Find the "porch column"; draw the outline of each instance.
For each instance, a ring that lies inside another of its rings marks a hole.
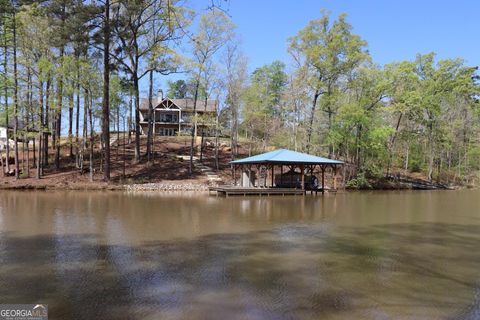
[[[156,133],[156,117],[155,108],[153,111],[153,135],[157,134]]]
[[[178,125],[178,134],[180,137],[181,127],[181,109],[179,109]]]
[[[178,135],[180,135],[181,125],[181,111],[182,110],[178,109],[178,120],[177,118],[178,122]]]

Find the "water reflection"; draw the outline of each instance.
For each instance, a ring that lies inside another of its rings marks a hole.
[[[383,319],[387,318],[420,319],[454,318],[477,319],[479,310],[479,282],[480,206],[478,193],[466,191],[445,193],[356,193],[325,197],[245,198],[221,198],[202,196],[106,193],[24,193],[4,192],[0,194],[0,296],[2,303],[49,303],[50,319],[337,319],[354,318]]]

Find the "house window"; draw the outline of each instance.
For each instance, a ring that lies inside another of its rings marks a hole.
[[[176,114],[161,113],[159,116],[159,122],[170,123],[178,123],[178,115]]]
[[[157,132],[158,135],[163,136],[173,136],[177,135],[177,129],[171,128],[160,128]]]

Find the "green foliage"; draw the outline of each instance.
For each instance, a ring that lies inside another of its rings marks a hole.
[[[248,77],[247,60],[234,40],[234,24],[226,13],[214,8],[201,15],[189,40],[189,60],[181,55],[179,43],[192,19],[192,12],[179,1],[120,1],[112,2],[111,23],[112,30],[111,53],[110,107],[112,120],[118,120],[126,115],[125,94],[133,94],[135,104],[140,100],[139,92],[147,92],[137,86],[151,70],[163,76],[178,71],[181,64],[188,74],[185,80],[169,81],[166,96],[173,98],[196,97],[201,100],[219,97],[223,108],[219,116],[220,134],[230,134],[233,141],[240,141],[261,152],[271,146],[284,147],[339,159],[349,163],[355,177],[348,185],[353,188],[369,188],[369,179],[400,171],[416,172],[429,178],[471,182],[480,169],[480,107],[477,69],[469,66],[461,59],[437,59],[434,53],[420,54],[410,61],[402,61],[380,66],[373,63],[367,49],[367,42],[354,32],[344,13],[335,18],[324,12],[320,18],[311,21],[288,41],[288,50],[293,59],[293,68],[288,70],[283,62],[275,61],[258,68]],[[102,93],[102,51],[96,47],[103,41],[103,6],[95,2],[71,0],[33,1],[24,2],[0,0],[0,88],[8,88],[1,92],[0,121],[13,113],[13,27],[16,27],[16,47],[18,75],[18,117],[31,120],[45,132],[52,132],[56,116],[61,115],[67,98],[71,112],[73,105],[71,96],[83,96],[95,119],[99,118]],[[214,117],[198,116],[195,121],[213,127],[218,123]],[[48,123],[40,123],[41,116],[48,116]],[[42,115],[48,103],[50,113]],[[4,94],[10,105],[6,111]]]
[[[178,80],[176,81],[168,81],[167,84],[168,89],[167,87],[166,97],[174,99],[182,99],[187,97],[188,87],[187,88],[187,83],[183,80]]]
[[[295,56],[301,55],[306,61],[308,65],[312,65],[316,72],[314,76],[317,81],[317,86],[321,84],[337,80],[339,76],[360,65],[364,60],[369,58],[367,53],[364,49],[367,44],[367,42],[351,32],[352,26],[346,22],[346,14],[341,14],[336,21],[331,22],[329,14],[324,12],[323,16],[319,19],[313,20],[294,37],[289,39],[289,50]]]
[[[364,172],[359,172],[356,177],[352,179],[347,182],[346,187],[352,189],[369,189],[372,187],[367,178]]]
[[[231,20],[223,11],[217,10],[211,10],[201,16],[198,28],[198,31],[193,40],[193,51],[195,59],[194,63],[201,68],[205,67],[204,63],[224,45],[232,38],[235,26]]]
[[[422,173],[430,179],[441,179],[478,170],[478,139],[480,118],[478,77],[476,69],[468,66],[460,59],[449,59],[437,60],[434,53],[419,55],[413,60],[393,63],[381,67],[373,64],[366,50],[366,42],[352,32],[352,28],[343,14],[333,21],[327,13],[320,18],[312,21],[289,40],[289,50],[297,66],[284,87],[290,89],[283,94],[278,102],[281,112],[275,113],[264,107],[268,100],[263,93],[267,85],[259,86],[254,76],[245,95],[244,125],[250,128],[251,138],[261,142],[263,135],[271,136],[270,142],[279,146],[294,146],[306,151],[338,158],[355,165],[358,174],[351,185],[363,187],[364,178],[380,177],[392,171],[407,170]],[[294,144],[289,137],[289,133],[294,134]],[[442,174],[445,170],[451,174]]]
[[[466,154],[466,158],[468,159],[468,167],[472,168],[474,170],[480,170],[480,146],[478,145],[470,145]]]
[[[307,26],[298,32],[296,36],[289,39],[289,51],[292,56],[299,66],[301,76],[305,84],[309,86],[311,99],[311,109],[306,119],[307,151],[313,150],[315,152],[321,151],[311,141],[315,140],[329,144],[328,149],[329,153],[333,153],[335,146],[330,144],[330,140],[325,140],[334,125],[334,119],[340,105],[338,101],[344,90],[345,83],[349,81],[357,68],[371,59],[365,48],[367,43],[358,36],[352,33],[352,27],[346,20],[346,14],[341,14],[336,20],[332,21],[328,13],[324,12],[322,17],[309,22]],[[320,116],[317,111],[317,104],[324,114]],[[315,138],[314,134],[314,130],[320,134]],[[327,117],[322,121],[323,116]]]
[[[255,70],[251,76],[251,84],[243,91],[243,98],[245,102],[243,113],[245,128],[249,133],[251,138],[261,141],[264,149],[268,145],[274,132],[280,125],[279,121],[283,118],[281,105],[279,105],[286,85],[287,77],[284,70],[285,66],[282,62],[276,61],[271,64],[262,67]]]

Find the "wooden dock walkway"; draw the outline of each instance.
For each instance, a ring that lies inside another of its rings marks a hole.
[[[243,196],[251,195],[264,196],[279,195],[283,196],[292,195],[303,195],[309,191],[299,189],[291,188],[261,188],[255,187],[247,188],[249,187],[229,186],[219,186],[215,187],[209,187],[209,193],[214,192],[218,195],[228,196],[232,196],[236,195]]]

